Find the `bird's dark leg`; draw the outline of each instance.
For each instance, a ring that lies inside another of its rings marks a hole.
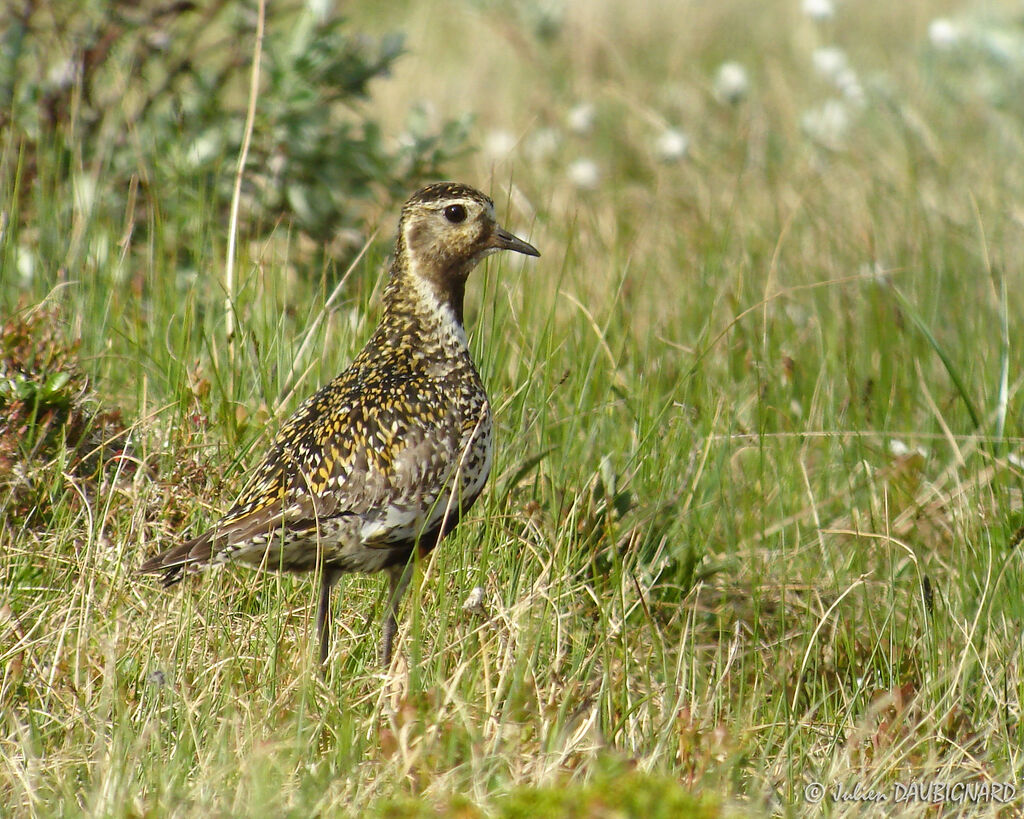
[[[325,566],[320,573],[320,589],[317,613],[317,632],[319,640],[319,665],[324,666],[328,655],[330,639],[330,598],[331,590],[340,573]]]
[[[397,630],[397,617],[400,601],[410,581],[414,567],[414,561],[411,560],[404,564],[390,567],[387,571],[389,580],[389,590],[387,608],[383,625],[383,634],[381,654],[383,666],[390,666],[392,654],[393,641]]]

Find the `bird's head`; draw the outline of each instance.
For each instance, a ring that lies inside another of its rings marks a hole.
[[[442,182],[425,187],[413,195],[404,205],[399,229],[400,241],[411,273],[443,291],[453,288],[461,288],[472,269],[486,256],[499,250],[511,250],[535,257],[541,255],[533,246],[497,225],[492,199],[468,185],[450,182]]]

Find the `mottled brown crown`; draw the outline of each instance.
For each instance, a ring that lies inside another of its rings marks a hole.
[[[483,193],[472,187],[462,183],[445,181],[432,184],[421,189],[412,195],[403,206],[403,214],[407,213],[420,207],[446,200],[470,199],[493,209],[493,201]]]

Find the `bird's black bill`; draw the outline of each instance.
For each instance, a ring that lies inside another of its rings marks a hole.
[[[493,245],[498,248],[510,250],[534,257],[540,257],[539,251],[530,244],[499,227],[494,234]]]

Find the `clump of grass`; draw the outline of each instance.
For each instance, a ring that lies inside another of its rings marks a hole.
[[[731,815],[730,811],[723,809],[719,800],[711,797],[696,797],[675,779],[626,769],[620,764],[596,775],[591,782],[583,785],[569,781],[537,788],[522,787],[496,798],[484,809],[463,797],[449,797],[442,805],[430,804],[428,800],[410,799],[384,800],[368,815],[382,819],[425,819],[439,815],[472,819],[609,819],[621,817],[644,817],[648,819],[716,819]]]
[[[99,481],[117,471],[134,472],[128,430],[118,409],[102,407],[93,393],[79,360],[79,344],[66,338],[57,308],[44,303],[20,310],[0,325],[0,507],[9,525],[41,529],[47,525],[52,506],[51,497],[55,489],[54,473],[93,491]]]

